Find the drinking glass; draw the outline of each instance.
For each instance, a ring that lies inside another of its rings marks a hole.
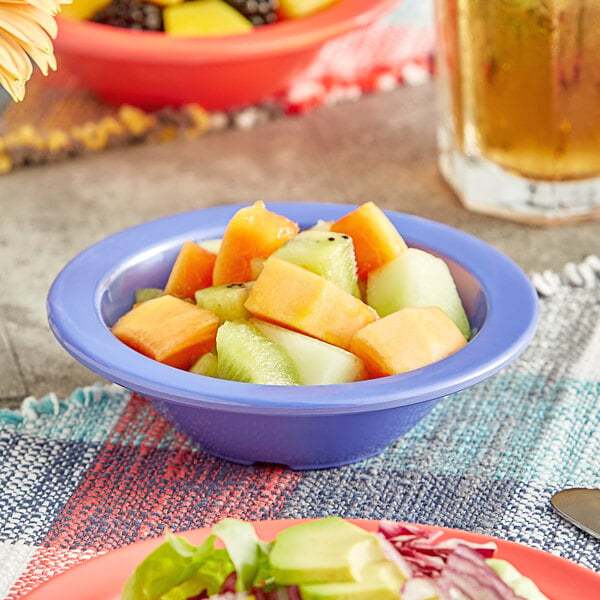
[[[435,0],[437,40],[438,136],[440,171],[467,208],[515,220],[545,224],[600,218],[600,0]]]

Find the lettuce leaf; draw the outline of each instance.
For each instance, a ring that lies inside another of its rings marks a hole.
[[[125,585],[120,600],[181,600],[199,595],[205,590],[209,596],[218,594],[231,573],[235,573],[235,586],[236,592],[250,591],[253,586],[269,580],[270,576],[268,557],[270,545],[259,540],[251,523],[236,519],[224,519],[215,525],[210,536],[199,546],[195,546],[185,539],[167,532],[167,539],[142,561]],[[217,538],[221,539],[226,548],[219,548],[215,546]]]
[[[226,578],[235,568],[226,551],[215,548],[216,537],[213,533],[199,546],[195,546],[183,538],[168,532],[166,541],[158,547],[141,562],[125,585],[120,600],[158,600],[193,577],[196,583],[195,588],[200,587],[197,594],[205,588],[215,594]]]
[[[214,551],[200,567],[196,573],[184,581],[161,596],[161,600],[186,600],[197,596],[206,591],[208,596],[218,595],[221,591],[225,582],[234,571],[234,566],[225,549],[215,549]]]
[[[213,528],[213,533],[222,539],[235,568],[237,574],[236,585],[236,592],[248,591],[265,576],[264,570],[267,562],[265,559],[268,555],[269,546],[259,539],[252,524],[241,520],[229,518],[218,522]],[[259,570],[264,572],[259,576]]]

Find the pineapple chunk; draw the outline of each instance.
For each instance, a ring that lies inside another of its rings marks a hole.
[[[280,7],[282,15],[287,18],[300,18],[322,10],[335,3],[338,0],[280,0]]]
[[[167,6],[163,9],[163,17],[165,32],[172,36],[184,37],[199,36],[217,36],[248,33],[254,29],[252,23],[227,3],[221,0],[195,0]]]

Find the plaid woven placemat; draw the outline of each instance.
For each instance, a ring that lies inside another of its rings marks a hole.
[[[533,276],[542,296],[539,329],[529,348],[515,362],[488,380],[443,400],[418,426],[378,456],[345,467],[316,471],[296,471],[269,465],[241,466],[210,456],[172,428],[147,402],[114,385],[99,385],[77,390],[64,401],[51,394],[41,399],[27,398],[19,411],[0,410],[0,597],[15,600],[50,577],[95,555],[146,538],[161,536],[166,527],[178,532],[208,525],[228,516],[252,520],[340,515],[347,517],[402,520],[474,531],[531,545],[600,571],[600,548],[598,542],[558,517],[552,510],[548,498],[562,487],[600,487],[600,258],[592,257],[584,263],[568,266],[563,277],[550,272]]]
[[[432,72],[432,56],[434,49],[433,0],[399,0],[396,8],[370,26],[333,39],[325,44],[314,59],[294,80],[287,89],[257,106],[237,107],[229,112],[208,112],[196,104],[175,108],[169,107],[150,113],[125,105],[118,106],[107,103],[89,91],[80,88],[74,79],[59,69],[45,78],[37,73],[28,84],[25,99],[20,103],[3,102],[0,93],[0,174],[22,166],[49,163],[125,145],[171,141],[183,137],[196,137],[228,127],[249,128],[268,120],[285,115],[301,113],[320,106],[358,98],[364,94],[389,90],[401,84],[414,84],[429,80]]]

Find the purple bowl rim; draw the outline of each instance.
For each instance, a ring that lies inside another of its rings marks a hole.
[[[321,386],[276,386],[233,382],[196,375],[161,364],[134,351],[114,337],[100,317],[100,299],[112,277],[132,263],[189,239],[210,239],[221,235],[227,220],[246,203],[218,206],[172,215],[134,226],[104,238],[78,254],[61,270],[50,287],[47,299],[48,320],[51,330],[61,345],[80,363],[109,380],[151,399],[213,410],[271,415],[339,415],[397,408],[440,398],[478,383],[499,371],[521,354],[536,332],[539,310],[537,293],[529,278],[516,263],[491,245],[463,231],[422,217],[389,210],[383,210],[409,243],[425,247],[453,261],[471,273],[480,284],[487,303],[488,314],[482,328],[467,345],[454,354],[432,365],[404,374],[359,382]],[[267,202],[267,208],[308,226],[318,219],[335,219],[356,208],[356,204],[316,202]],[[365,396],[375,396],[366,402]]]

